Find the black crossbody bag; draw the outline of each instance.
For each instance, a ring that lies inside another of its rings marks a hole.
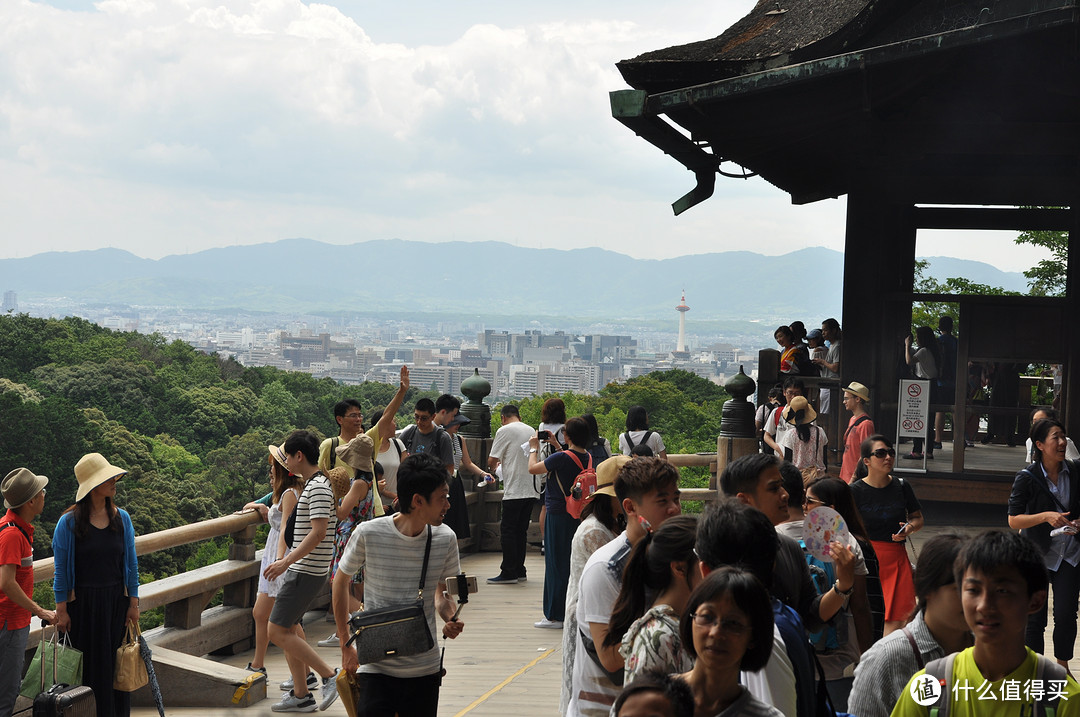
[[[349,626],[352,634],[346,644],[355,644],[359,664],[370,664],[394,657],[405,657],[425,652],[433,648],[435,644],[428,626],[423,604],[423,593],[432,541],[432,532],[430,524],[427,529],[427,538],[417,597],[413,602],[369,610],[360,610],[350,615]]]

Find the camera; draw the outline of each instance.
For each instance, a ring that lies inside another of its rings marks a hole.
[[[543,431],[539,431],[537,435],[538,435],[539,440],[548,440],[551,435],[550,431],[545,430]]]

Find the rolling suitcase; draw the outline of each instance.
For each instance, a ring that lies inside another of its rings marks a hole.
[[[96,717],[96,703],[92,688],[85,686],[70,686],[62,684],[57,684],[35,697],[32,710],[33,717]]]
[[[93,691],[90,687],[78,685],[53,684],[49,689],[41,692],[34,698],[31,717],[96,717],[96,702]],[[40,684],[43,688],[45,681],[45,661],[43,658],[40,662],[41,667]],[[54,650],[53,655],[53,683],[56,679],[56,654]],[[47,623],[42,619],[43,630]]]

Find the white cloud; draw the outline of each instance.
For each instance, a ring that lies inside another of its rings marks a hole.
[[[22,243],[0,249],[0,255],[117,245],[146,256],[302,236],[341,243],[388,236],[424,240],[493,239],[548,246],[597,246],[646,257],[742,248],[776,254],[811,245],[843,246],[843,201],[792,208],[786,195],[762,182],[719,180],[714,198],[675,219],[668,205],[693,186],[693,175],[611,118],[607,92],[625,87],[614,63],[644,51],[718,34],[752,6],[752,0],[658,5],[636,0],[517,5],[474,0],[452,5],[423,2],[373,5],[352,0],[306,4],[300,0],[98,0],[51,0],[77,12],[28,0],[5,0],[0,7],[0,211]]]

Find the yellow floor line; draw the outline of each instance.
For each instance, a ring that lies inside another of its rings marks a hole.
[[[508,684],[554,652],[555,648],[551,648],[539,656],[481,696],[461,711],[456,714],[455,717],[462,717],[494,695]]]

